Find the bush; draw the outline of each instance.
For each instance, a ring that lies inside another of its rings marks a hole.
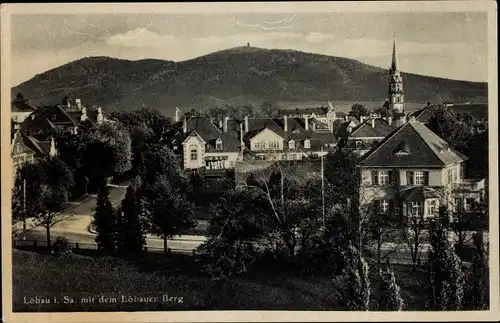
[[[62,237],[58,237],[52,246],[52,255],[53,255],[57,257],[65,255],[70,254],[72,253],[72,249],[71,245],[68,240]]]

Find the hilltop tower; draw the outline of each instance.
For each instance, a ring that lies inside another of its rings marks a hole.
[[[391,66],[389,70],[389,84],[388,99],[389,103],[388,107],[395,117],[400,117],[404,115],[404,99],[403,82],[402,78],[401,73],[398,69],[397,63],[397,59],[395,39],[394,38],[393,44],[392,61]]]

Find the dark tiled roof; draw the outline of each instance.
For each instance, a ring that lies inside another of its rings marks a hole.
[[[15,100],[11,102],[11,111],[14,112],[32,112],[36,110],[37,108],[34,106],[23,100]]]
[[[477,120],[488,119],[488,104],[476,103],[471,103],[469,104],[454,104],[448,106],[449,111],[454,114],[463,114],[467,113]],[[425,123],[429,122],[434,113],[441,105],[429,105],[424,108],[416,111],[411,114],[411,115],[416,117],[416,120]]]
[[[391,133],[397,128],[394,124],[394,122],[389,125],[387,121],[383,119],[370,119],[355,127],[349,137],[350,138],[369,137],[373,137],[384,138]],[[372,126],[372,120],[375,120],[375,127]]]
[[[170,142],[176,140],[179,145],[189,136],[195,134],[199,135],[208,145],[206,152],[215,152],[219,151],[224,152],[238,152],[240,149],[240,142],[238,138],[238,132],[234,131],[223,132],[208,118],[204,116],[200,116],[196,117],[192,117],[187,120],[187,133],[183,133],[183,121],[177,122],[170,131],[164,134],[163,138],[171,138]],[[216,150],[216,140],[221,137],[222,143],[222,150]],[[228,128],[229,130],[231,120],[228,120]],[[233,120],[231,127],[236,127]],[[237,127],[239,129],[239,124]]]
[[[51,143],[50,141],[40,141],[30,136],[24,136],[23,138],[25,145],[35,152],[36,157],[41,157],[46,156],[48,155],[50,151]]]
[[[324,115],[328,112],[328,108],[326,107],[315,107],[313,108],[305,108],[285,109],[280,109],[278,110],[278,114],[282,116],[285,115],[310,115],[314,113],[316,115]]]
[[[411,121],[403,125],[388,136],[366,154],[360,163],[360,167],[443,167],[450,164],[467,160],[467,157],[453,149],[442,139],[421,123],[416,121]]]
[[[440,191],[435,189],[431,187],[423,186],[418,186],[414,187],[406,188],[400,191],[400,198],[405,201],[421,201],[425,199],[432,198],[442,198],[442,194],[440,194]]]

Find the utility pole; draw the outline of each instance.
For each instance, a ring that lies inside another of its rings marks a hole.
[[[322,211],[323,221],[323,225],[326,226],[325,209],[325,196],[324,187],[324,170],[323,151],[323,146],[321,146],[321,175],[322,193]]]
[[[27,228],[26,221],[26,179],[23,179],[23,236],[25,240],[26,238],[26,232]]]

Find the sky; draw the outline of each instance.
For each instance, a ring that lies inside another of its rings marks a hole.
[[[395,13],[358,13],[354,12],[300,13],[278,13],[149,14],[123,14],[11,15],[11,64],[12,70],[11,85],[14,86],[50,69],[84,57],[105,56],[133,60],[149,58],[182,61],[220,50],[247,45],[271,49],[290,49],[356,59],[364,63],[388,69],[390,64],[393,37],[396,41],[399,67],[403,72],[463,80],[486,82],[488,77],[487,64],[488,51],[487,34],[487,14],[478,12],[436,13],[399,12]]]

